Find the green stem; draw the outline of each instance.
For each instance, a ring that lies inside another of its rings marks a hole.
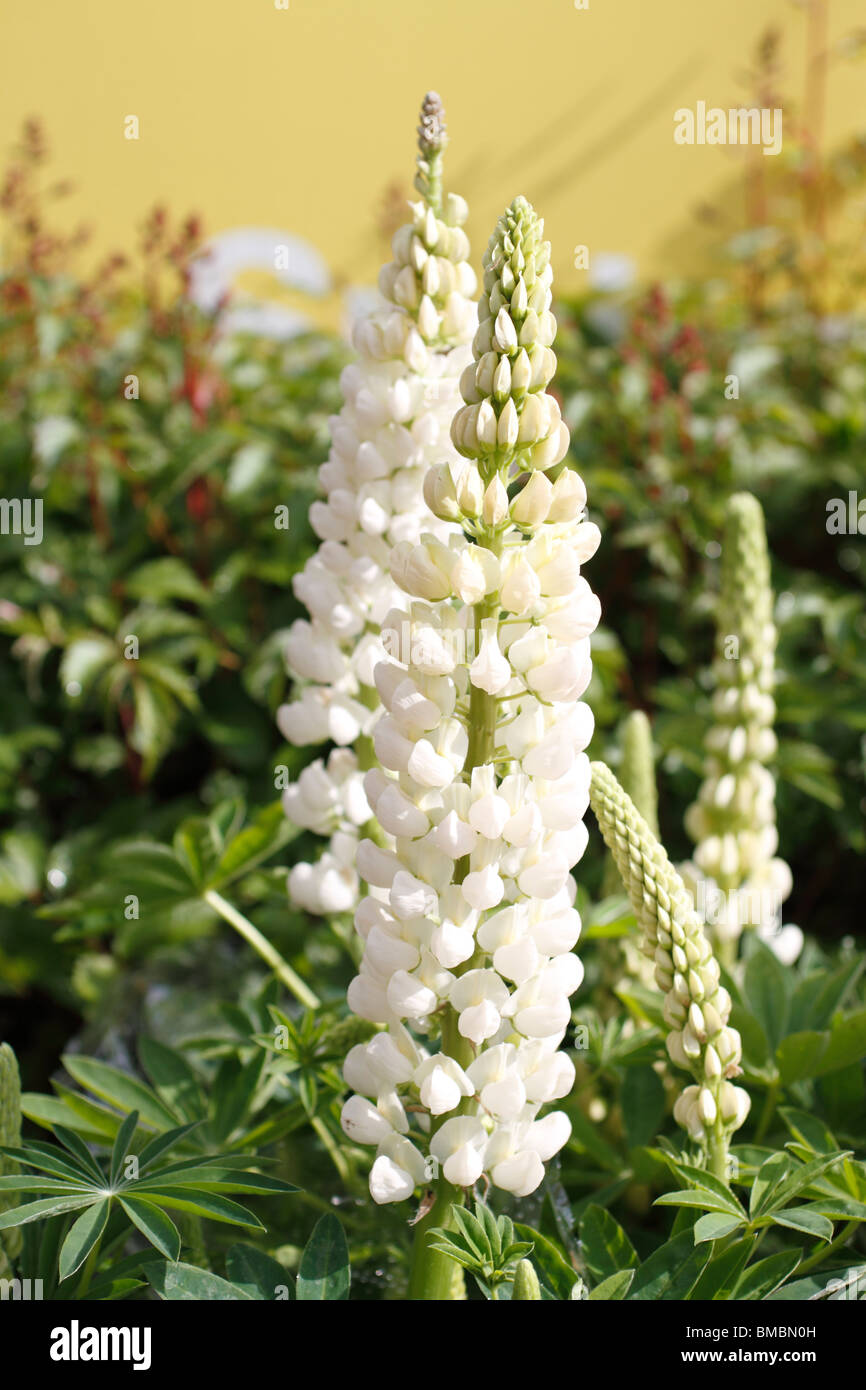
[[[350,1178],[349,1166],[342,1152],[321,1117],[316,1116],[311,1122],[313,1128],[329,1155],[339,1175],[344,1182],[348,1182]]]
[[[415,1228],[415,1240],[408,1295],[411,1301],[453,1301],[455,1297],[455,1278],[458,1268],[449,1256],[429,1247],[429,1233],[436,1228],[454,1229],[455,1225],[451,1212],[453,1206],[462,1204],[464,1200],[463,1191],[440,1178],[437,1184],[436,1196],[432,1206]]]
[[[320,1007],[320,1001],[315,994],[287,963],[276,949],[244,915],[212,888],[204,893],[204,900],[245,939],[270,967],[303,1006],[313,1009]]]
[[[729,1171],[728,1137],[721,1120],[718,1118],[709,1136],[708,1147],[709,1171],[717,1178],[727,1185],[729,1181]]]
[[[804,1273],[823,1262],[827,1257],[841,1246],[845,1244],[858,1227],[858,1222],[854,1220],[847,1223],[835,1238],[829,1243],[819,1243],[809,1257],[797,1267],[797,1276],[801,1277]]]

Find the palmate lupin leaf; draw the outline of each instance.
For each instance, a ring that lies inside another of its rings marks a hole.
[[[137,1156],[130,1150],[139,1122],[139,1113],[132,1110],[119,1127],[108,1165],[100,1164],[77,1134],[59,1124],[54,1131],[61,1148],[38,1142],[19,1147],[5,1146],[0,1151],[28,1171],[0,1178],[0,1194],[31,1194],[36,1198],[0,1214],[0,1232],[45,1218],[79,1211],[59,1250],[59,1276],[62,1281],[72,1276],[95,1250],[115,1207],[119,1207],[133,1226],[170,1262],[180,1259],[182,1237],[169,1214],[169,1210],[259,1230],[265,1229],[253,1213],[224,1194],[274,1195],[298,1191],[291,1183],[241,1168],[242,1163],[254,1161],[251,1155],[204,1155],[160,1165],[159,1157],[178,1143],[195,1125],[179,1126],[149,1141]]]
[[[512,1267],[527,1256],[534,1248],[531,1242],[515,1241],[513,1222],[506,1216],[496,1217],[484,1202],[476,1201],[474,1215],[462,1207],[452,1205],[451,1212],[454,1229],[437,1228],[430,1231],[430,1247],[446,1255],[474,1275],[481,1289],[490,1296],[499,1284],[511,1281],[514,1276]]]

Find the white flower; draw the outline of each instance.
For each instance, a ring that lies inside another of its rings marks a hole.
[[[445,544],[457,518],[428,511],[422,491],[430,465],[458,472],[459,460],[449,440],[450,421],[460,402],[458,382],[467,364],[475,317],[475,275],[467,262],[468,242],[459,225],[466,205],[455,196],[441,209],[435,189],[426,186],[419,201],[411,205],[411,221],[394,235],[392,263],[380,274],[381,299],[356,321],[352,335],[359,360],[345,369],[340,380],[345,405],[331,423],[331,450],[319,473],[324,496],[310,508],[310,522],[322,544],[294,580],[295,593],[310,615],[295,622],[286,642],[286,661],[296,684],[290,701],[279,709],[276,722],[287,741],[301,746],[330,741],[359,753],[362,764],[369,764],[375,700],[372,671],[384,654],[380,635],[389,612],[403,618],[410,604],[405,593],[439,601],[451,593],[450,572],[456,557]],[[314,789],[309,779],[284,793],[285,811],[296,823],[325,835],[358,829],[361,799]],[[288,884],[295,903],[314,913],[350,911],[357,898],[358,876],[334,869],[332,859],[325,868],[296,866]],[[436,787],[453,778],[453,768],[439,748],[416,769]],[[399,739],[410,740],[402,728],[392,739],[393,751],[379,761],[392,772],[403,771],[412,747],[402,757]],[[383,808],[387,836],[403,835],[399,805]]]
[[[594,730],[591,711],[580,699],[591,677],[589,637],[599,618],[599,605],[580,569],[598,544],[598,529],[583,520],[585,488],[568,468],[554,485],[542,470],[564,456],[567,439],[554,398],[545,391],[555,369],[548,248],[532,209],[519,198],[499,224],[485,258],[485,283],[472,364],[460,374],[464,406],[455,416],[450,434],[467,461],[461,469],[436,461],[424,491],[435,513],[456,525],[446,544],[424,538],[394,549],[390,564],[415,601],[385,618],[390,634],[373,679],[383,706],[372,735],[380,767],[366,774],[363,788],[382,835],[395,836],[386,849],[363,840],[356,863],[370,890],[354,919],[364,947],[361,968],[348,993],[352,1009],[401,1033],[393,1053],[380,1041],[348,1056],[344,1077],[363,1101],[355,1122],[371,1134],[379,1123],[370,1107],[401,1131],[388,1106],[394,1093],[413,1116],[447,1182],[469,1188],[482,1176],[520,1196],[537,1189],[546,1163],[568,1139],[569,1121],[560,1111],[539,1119],[540,1107],[569,1094],[575,1066],[558,1048],[571,1021],[571,997],[582,981],[582,965],[572,953],[581,929],[571,872],[585,849],[590,770],[585,750]],[[370,1182],[376,1201],[401,1200],[421,1171],[399,1157],[382,1140]],[[406,1081],[406,1030],[434,1039]],[[314,783],[309,797],[321,822],[334,813],[330,788]]]

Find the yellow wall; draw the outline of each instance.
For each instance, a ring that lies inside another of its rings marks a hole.
[[[59,171],[74,178],[79,190],[70,212],[96,226],[99,246],[131,245],[135,226],[157,198],[179,213],[200,210],[210,231],[245,224],[282,227],[315,243],[333,267],[355,281],[371,278],[381,254],[374,217],[388,182],[411,179],[416,111],[426,87],[439,89],[447,105],[451,138],[447,181],[472,203],[470,231],[478,255],[503,204],[523,191],[545,216],[561,283],[580,280],[572,265],[574,244],[628,253],[645,272],[671,268],[690,247],[690,210],[730,180],[739,153],[719,148],[679,148],[673,143],[673,111],[702,99],[719,106],[739,105],[746,95],[737,82],[760,32],[771,22],[784,25],[788,88],[800,95],[805,47],[804,18],[785,0],[592,0],[583,12],[570,0],[290,0],[286,11],[265,0],[3,0],[0,16],[4,79],[0,93],[0,125],[7,145],[25,114],[45,119]],[[834,67],[828,127],[831,142],[865,122],[862,64],[847,62]],[[836,37],[863,20],[862,0],[831,0],[831,30]],[[123,118],[134,112],[141,121],[140,141],[123,139]]]

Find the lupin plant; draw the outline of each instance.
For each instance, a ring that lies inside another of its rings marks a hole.
[[[14,1050],[5,1042],[0,1045],[0,1147],[18,1148],[21,1141],[21,1091],[18,1065]],[[0,1279],[9,1277],[12,1263],[20,1252],[23,1237],[19,1228],[13,1228],[0,1233]],[[0,1151],[0,1178],[18,1173],[18,1165]],[[16,1196],[0,1194],[0,1212],[16,1205]]]
[[[355,917],[364,948],[360,971],[348,990],[351,1009],[386,1029],[348,1054],[344,1075],[354,1093],[343,1109],[343,1127],[351,1139],[378,1148],[369,1183],[376,1202],[402,1201],[436,1178],[418,1230],[410,1296],[447,1299],[453,1275],[446,1257],[427,1240],[433,1227],[448,1228],[451,1208],[483,1176],[499,1188],[524,1196],[540,1185],[545,1164],[569,1138],[570,1124],[562,1110],[538,1118],[542,1105],[568,1095],[574,1081],[574,1064],[559,1048],[570,1021],[569,997],[581,983],[582,967],[573,951],[581,928],[571,870],[585,851],[592,713],[581,699],[591,676],[590,641],[601,607],[580,569],[599,544],[598,528],[584,518],[586,489],[570,467],[548,476],[565,458],[569,437],[548,387],[555,370],[550,254],[540,221],[526,199],[517,198],[498,223],[484,258],[484,283],[473,356],[460,381],[465,405],[454,418],[451,436],[464,462],[440,461],[427,476],[424,492],[433,515],[455,527],[447,543],[428,530],[417,543],[403,541],[391,555],[391,576],[412,600],[409,614],[397,607],[384,624],[392,659],[377,666],[374,677],[384,709],[373,734],[378,766],[367,773],[364,786],[378,824],[394,841],[391,849],[365,838],[358,847],[358,871],[370,887]]]
[[[462,197],[443,193],[442,166],[447,133],[440,97],[429,92],[421,110],[415,186],[420,198],[410,205],[412,218],[393,238],[393,261],[382,269],[378,283],[384,304],[356,323],[352,340],[359,359],[342,372],[343,410],[331,422],[332,448],[319,474],[327,497],[313,504],[309,519],[322,544],[294,580],[295,593],[311,615],[294,623],[287,644],[287,664],[298,681],[293,699],[278,710],[279,729],[291,743],[301,746],[331,741],[336,746],[326,761],[316,759],[284,793],[285,812],[293,822],[330,838],[317,863],[297,863],[290,874],[289,890],[296,903],[316,915],[354,910],[360,888],[354,864],[359,830],[371,817],[363,787],[363,772],[372,763],[370,736],[378,702],[372,671],[382,655],[381,632],[385,616],[402,598],[388,571],[388,556],[395,543],[417,541],[424,528],[444,540],[453,525],[429,515],[421,491],[431,460],[456,457],[448,435],[476,321],[476,276],[468,262],[469,244],[463,228],[468,209]]]
[[[732,998],[720,983],[720,967],[683,882],[657,838],[605,763],[592,763],[590,801],[606,843],[616,863],[643,934],[643,950],[654,965],[655,982],[664,995],[667,1052],[674,1065],[691,1073],[695,1082],[684,1089],[675,1103],[674,1118],[705,1151],[708,1169],[723,1182],[728,1180],[728,1151],[731,1134],[744,1123],[750,1109],[750,1096],[732,1081],[741,1071],[742,1046],[739,1033],[729,1025]]]
[[[773,596],[763,513],[757,498],[745,492],[732,495],[727,506],[722,555],[712,705],[714,722],[706,737],[704,778],[698,798],[687,811],[685,826],[696,845],[693,860],[682,867],[682,874],[714,938],[723,963],[729,965],[736,959],[738,940],[744,927],[753,927],[788,960],[796,958],[803,940],[798,928],[789,927],[779,934],[779,909],[793,887],[790,869],[777,855],[778,841],[775,811],[775,779],[767,765],[776,753],[774,683],[777,634],[773,618]]]

